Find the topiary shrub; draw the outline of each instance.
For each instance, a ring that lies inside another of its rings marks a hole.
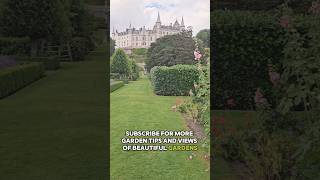
[[[30,64],[25,64],[7,68],[0,71],[0,99],[9,95],[13,93],[22,88],[30,83],[35,81],[39,79],[44,76],[44,68],[42,64],[43,63],[28,63]]]
[[[199,73],[196,66],[192,65],[177,65],[169,67],[163,66],[157,66],[152,68],[150,72],[152,85],[154,86],[154,91],[157,95],[172,96],[183,96],[188,95],[190,90],[194,88],[194,84],[198,79]]]
[[[117,73],[119,74],[121,78],[127,78],[130,74],[130,69],[129,60],[127,56],[123,50],[121,49],[117,49],[111,58],[110,69],[111,67],[111,73]]]
[[[262,13],[258,13],[235,11],[215,11],[211,13],[213,20],[211,26],[212,31],[211,42],[211,46],[213,49],[213,58],[211,76],[211,82],[212,86],[211,91],[212,107],[215,109],[223,109],[227,108],[228,102],[232,101],[233,109],[254,109],[254,104],[253,97],[257,87],[263,89],[264,95],[270,99],[272,104],[274,100],[272,92],[272,85],[269,80],[268,69],[268,63],[278,65],[283,55],[282,52],[285,42],[284,32],[279,23],[278,18],[273,15]]]

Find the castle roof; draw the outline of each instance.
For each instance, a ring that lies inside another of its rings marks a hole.
[[[180,26],[179,22],[176,20],[173,26],[176,27],[176,26]]]

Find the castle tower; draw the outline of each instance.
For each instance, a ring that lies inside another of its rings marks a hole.
[[[160,28],[161,26],[160,14],[158,10],[158,15],[157,20],[155,26],[156,28]]]
[[[182,17],[181,26],[180,24],[181,29],[185,29],[184,20],[183,15]]]

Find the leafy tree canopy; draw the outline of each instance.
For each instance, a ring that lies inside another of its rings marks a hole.
[[[171,66],[179,64],[195,64],[194,55],[193,53],[196,48],[196,43],[189,32],[183,32],[182,33],[173,35],[168,35],[158,39],[155,43],[152,43],[150,48],[148,49],[146,63],[146,67],[148,71],[155,66]],[[203,48],[199,51],[203,52]]]
[[[207,48],[211,47],[210,46],[210,31],[209,29],[206,29],[202,30],[195,36],[202,41],[204,46]]]

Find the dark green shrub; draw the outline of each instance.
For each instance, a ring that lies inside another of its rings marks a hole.
[[[110,67],[111,69],[111,73],[118,73],[123,78],[127,78],[130,74],[130,69],[129,60],[127,56],[123,50],[121,49],[117,49],[113,55],[111,59]]]
[[[190,90],[194,88],[194,84],[198,79],[199,73],[196,66],[192,65],[177,65],[175,66],[168,67],[164,66],[157,66],[151,69],[151,80],[154,87],[154,91],[157,95],[174,96],[183,96],[188,95]]]
[[[139,77],[139,71],[140,71],[139,67],[134,60],[129,60],[130,72],[130,80],[136,81]]]
[[[169,35],[159,38],[156,42],[151,44],[151,46],[148,50],[147,54],[147,58],[145,61],[148,72],[155,66],[171,66],[179,64],[195,64],[194,55],[193,53],[196,47],[196,43],[189,33],[180,33],[182,34]],[[201,54],[205,54],[203,47],[199,47]]]
[[[35,81],[44,76],[44,68],[42,64],[43,63],[32,63],[28,64],[25,64],[12,67],[8,68],[5,69],[0,71],[0,98],[2,98],[11,94],[22,88],[30,83]]]
[[[30,62],[39,62],[43,63],[45,69],[48,70],[56,70],[60,68],[60,61],[58,57],[17,57],[18,62],[19,61]]]
[[[285,42],[284,33],[283,29],[279,24],[279,20],[274,16],[269,14],[261,13],[242,12],[238,11],[233,12],[229,11],[213,11],[212,16],[213,21],[211,25],[212,33],[211,40],[213,51],[213,71],[211,71],[211,82],[212,86],[211,90],[212,106],[215,109],[225,109],[228,99],[233,99],[235,105],[234,109],[254,109],[253,97],[257,87],[262,88],[266,97],[273,103],[272,92],[272,85],[269,80],[268,69],[268,63],[278,65],[283,55],[282,52]]]
[[[78,61],[83,60],[85,56],[89,53],[90,47],[89,42],[87,38],[80,37],[76,37],[72,39],[71,44],[71,49],[72,59],[76,61]]]
[[[28,54],[30,51],[30,38],[25,37],[21,38],[15,37],[0,37],[0,54],[3,55],[7,55],[24,54]]]
[[[110,85],[110,92],[112,92],[122,87],[123,85],[124,87],[124,82],[120,81],[114,81],[116,82],[112,82]]]

